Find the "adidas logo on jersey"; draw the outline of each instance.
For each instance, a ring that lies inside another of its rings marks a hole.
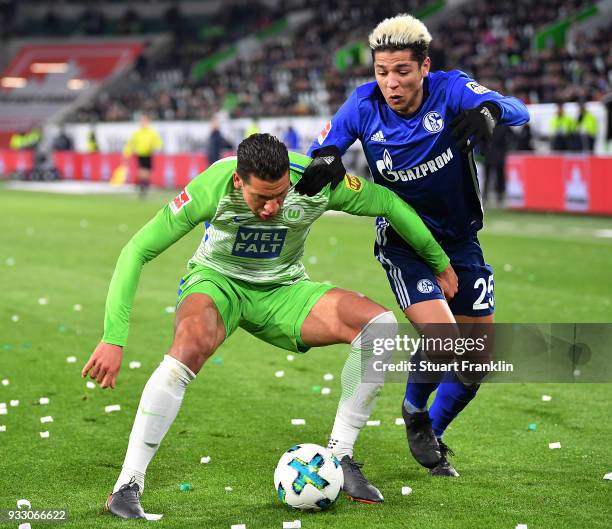
[[[382,142],[386,142],[386,138],[385,138],[383,133],[380,129],[379,131],[372,135],[371,138],[372,141]]]
[[[322,157],[321,159],[325,161],[328,165],[330,165],[334,162],[335,158],[336,157],[330,156],[326,156],[328,157]]]

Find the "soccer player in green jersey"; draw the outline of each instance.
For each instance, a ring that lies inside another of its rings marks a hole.
[[[238,326],[267,342],[290,351],[306,352],[310,347],[346,343],[352,346],[341,375],[342,393],[329,445],[342,464],[345,492],[351,499],[371,503],[384,501],[379,491],[367,481],[353,457],[353,446],[359,432],[368,419],[381,383],[361,381],[363,367],[372,359],[373,339],[395,337],[398,325],[393,313],[359,294],[309,280],[301,260],[310,225],[328,209],[366,216],[384,216],[433,269],[443,288],[451,295],[457,290],[457,280],[448,258],[412,208],[387,189],[347,174],[344,184],[331,190],[329,185],[311,198],[293,192],[291,185],[298,181],[311,158],[291,152],[276,138],[267,134],[254,134],[240,143],[236,157],[221,159],[196,178],[127,243],[120,255],[108,292],[103,338],[84,367],[81,375],[96,379],[103,388],[115,386],[128,333],[129,314],[142,266],[201,223],[207,226],[203,241],[189,263],[189,271],[181,281],[173,344],[145,386],[129,440],[123,467],[106,505],[110,512],[125,519],[145,517],[140,503],[146,469],[179,410],[187,385],[193,381],[205,362]]]

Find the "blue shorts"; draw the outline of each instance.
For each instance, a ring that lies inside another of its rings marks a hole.
[[[445,299],[433,272],[423,260],[397,233],[385,218],[377,218],[376,223],[376,241],[374,251],[376,257],[386,271],[389,282],[402,311],[415,303],[435,299]],[[486,316],[494,313],[494,283],[492,267],[484,261],[483,252],[475,233],[464,240],[441,244],[450,259],[459,281],[458,292],[448,304],[454,315],[477,316]]]

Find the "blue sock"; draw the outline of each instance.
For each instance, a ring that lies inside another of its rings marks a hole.
[[[417,411],[425,411],[427,408],[428,399],[438,386],[445,372],[441,372],[438,376],[431,373],[422,373],[418,371],[412,371],[409,375],[406,387],[404,406],[409,413],[413,413]],[[421,359],[421,352],[420,350],[412,356],[411,363],[417,366]]]
[[[475,396],[479,388],[479,384],[465,385],[458,379],[456,373],[450,371],[443,379],[438,389],[436,396],[429,412],[431,417],[433,430],[437,438],[441,438],[444,432],[447,427],[467,405]]]

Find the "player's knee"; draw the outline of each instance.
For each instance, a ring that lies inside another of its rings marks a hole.
[[[184,319],[177,327],[172,348],[174,355],[178,358],[195,372],[199,370],[209,357],[214,353],[216,341],[215,334],[212,330],[206,328],[203,322],[197,317]]]
[[[359,332],[353,341],[353,345],[359,344],[361,350],[371,350],[379,357],[391,355],[392,349],[388,346],[390,342],[394,342],[398,332],[398,323],[393,311],[383,311],[378,314],[368,321]]]

